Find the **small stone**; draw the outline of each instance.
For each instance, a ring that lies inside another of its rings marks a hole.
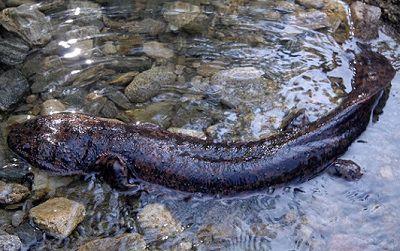
[[[314,8],[315,9],[322,9],[325,5],[323,0],[296,0],[295,2],[298,4],[303,6],[308,9]]]
[[[110,55],[115,54],[117,53],[117,49],[115,45],[114,46],[113,42],[109,41],[107,42],[103,45],[103,51],[106,55]]]
[[[154,41],[150,42],[144,43],[143,48],[143,52],[148,56],[152,58],[160,58],[169,59],[173,57],[174,57],[174,53],[172,49],[167,48],[165,44]]]
[[[178,1],[177,1],[167,5],[163,15],[165,19],[169,24],[169,27],[171,31],[176,31],[180,29],[194,21],[201,13],[201,10],[199,6],[184,2]]]
[[[379,20],[381,15],[381,8],[366,4],[360,1],[352,3],[350,7],[355,28],[354,31],[355,36],[359,38],[364,40],[368,40],[373,39],[378,37],[379,24]]]
[[[80,222],[84,219],[85,215],[85,206],[79,203],[62,197],[53,198],[33,208],[29,212],[29,218],[40,228],[45,231],[52,236],[59,238],[65,238],[70,235]]]
[[[146,243],[141,235],[136,233],[127,233],[117,237],[112,237],[97,239],[86,243],[78,248],[78,251],[91,251],[95,250],[98,251],[107,251],[130,250],[144,250],[146,247]]]
[[[55,99],[49,99],[51,100],[46,100],[46,101],[42,103],[41,115],[49,115],[62,112],[65,111],[66,108],[64,104],[59,101]]]
[[[168,128],[168,132],[169,130],[170,132],[184,135],[205,140],[207,138],[204,132],[196,130],[180,128],[174,127],[170,127],[172,128]]]
[[[20,250],[22,245],[21,241],[18,236],[6,234],[7,235],[0,235],[0,250],[9,251],[18,251]]]
[[[157,239],[162,239],[176,234],[181,231],[182,231],[182,227],[178,221],[174,218],[169,210],[165,206],[161,204],[156,203],[154,204],[150,204],[144,207],[138,214],[137,218],[141,228],[143,229],[147,237]]]
[[[129,83],[132,82],[133,78],[139,74],[139,72],[135,71],[131,72],[129,72],[118,75],[113,79],[110,82],[110,84],[115,85],[124,85]]]
[[[354,162],[350,160],[345,160],[339,159],[334,162],[328,167],[327,172],[331,175],[343,178],[349,181],[352,181],[357,180],[361,178],[363,174],[361,170],[361,167]]]
[[[6,36],[1,36],[0,34],[0,63],[2,63],[11,66],[17,65],[22,63],[28,54],[28,53],[30,49],[28,45],[21,39],[15,36],[10,35]]]
[[[12,225],[15,227],[19,226],[24,220],[26,218],[27,214],[27,213],[21,210],[19,210],[15,212],[12,216]]]
[[[144,102],[157,95],[163,90],[160,89],[164,86],[171,85],[175,82],[176,76],[173,71],[166,67],[154,67],[149,70],[143,72],[136,76],[132,82],[127,86],[125,90],[125,94],[130,100],[130,101],[135,103],[140,102]]]
[[[13,69],[8,71],[7,71],[0,75],[0,111],[8,111],[22,99],[24,95],[28,92],[29,88],[28,82],[19,70]]]
[[[22,201],[28,196],[29,196],[30,192],[28,188],[22,185],[15,183],[6,183],[2,181],[0,181],[0,204],[4,204],[8,205],[17,203]]]
[[[27,42],[32,45],[44,45],[50,41],[51,37],[51,27],[49,19],[46,18],[44,14],[39,11],[34,5],[24,4],[14,8],[8,8],[3,10],[0,14],[0,23],[3,27],[9,31],[16,33],[20,36]]]

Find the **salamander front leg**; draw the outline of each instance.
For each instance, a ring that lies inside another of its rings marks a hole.
[[[102,154],[98,159],[95,164],[95,170],[99,171],[104,180],[112,187],[121,190],[128,190],[137,187],[137,185],[129,183],[129,170],[124,160],[121,156],[114,154]]]

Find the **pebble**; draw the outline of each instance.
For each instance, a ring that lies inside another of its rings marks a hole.
[[[352,3],[350,7],[355,28],[354,31],[354,35],[359,38],[365,40],[370,40],[378,37],[379,24],[379,20],[381,15],[381,8],[366,4],[360,1],[355,1],[357,2]]]
[[[135,103],[140,102],[144,102],[157,95],[161,92],[161,87],[173,84],[176,80],[176,76],[173,71],[166,67],[161,66],[159,67],[154,67],[137,75],[131,83],[126,87],[125,91],[125,95],[129,98],[131,102]]]
[[[176,234],[181,231],[182,231],[182,227],[180,223],[175,219],[171,213],[165,206],[161,204],[156,203],[154,204],[150,204],[144,207],[138,214],[137,218],[140,226],[145,233],[145,238],[156,239],[163,239],[167,237],[172,236]]]
[[[310,8],[318,9],[322,9],[325,5],[323,0],[296,0],[295,2],[300,5],[304,6],[305,8],[312,9]]]
[[[165,44],[154,41],[150,42],[148,42],[143,44],[143,52],[148,56],[152,58],[158,58],[169,59],[175,56],[173,50],[169,49]]]
[[[85,207],[80,203],[61,197],[60,197],[50,199],[43,203],[33,208],[29,212],[29,218],[41,229],[45,231],[50,235],[59,238],[64,238],[68,237],[77,226],[84,219],[85,215]]]
[[[189,3],[178,1],[172,3],[167,5],[163,15],[165,19],[169,24],[169,29],[173,31],[176,31],[191,23],[192,22],[200,15],[201,11],[200,7],[196,5],[193,5]]]
[[[14,105],[18,103],[29,90],[29,86],[28,82],[19,70],[15,69],[12,69],[7,71],[0,75],[0,111],[8,111],[12,109]]]
[[[3,251],[18,251],[20,250],[22,245],[21,241],[18,236],[14,235],[4,234],[6,235],[0,235],[0,250]]]
[[[40,115],[49,115],[62,112],[65,111],[66,108],[64,104],[59,101],[55,99],[49,99],[42,103]]]
[[[12,35],[4,36],[0,36],[0,63],[2,63],[11,66],[17,65],[22,63],[28,54],[28,53],[30,49],[29,47],[24,40]]]
[[[144,250],[146,247],[146,243],[144,240],[142,235],[135,233],[127,233],[121,235],[117,237],[112,237],[96,239],[86,243],[78,248],[78,251],[92,251],[94,250],[99,251],[107,251],[130,250]]]
[[[22,38],[27,42],[32,45],[38,46],[47,44],[50,40],[52,36],[51,33],[51,25],[49,19],[47,19],[45,15],[32,5],[24,4],[17,7],[7,8],[3,10],[0,14],[0,24],[2,24],[4,28],[11,32],[17,33]]]
[[[23,201],[25,198],[29,196],[30,192],[28,188],[22,185],[15,183],[6,183],[2,181],[0,181],[0,204],[4,204],[8,205],[17,203]]]
[[[361,167],[354,162],[350,160],[345,160],[339,159],[334,162],[328,167],[327,172],[331,175],[343,178],[346,180],[350,181],[357,180],[361,178],[363,174],[361,170]]]

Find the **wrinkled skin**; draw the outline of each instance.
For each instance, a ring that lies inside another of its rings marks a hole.
[[[229,193],[260,188],[297,179],[304,180],[314,176],[335,160],[340,155],[344,153],[352,142],[365,130],[370,120],[371,114],[384,89],[388,87],[395,74],[394,70],[385,57],[364,49],[356,58],[355,68],[356,72],[352,91],[338,108],[325,117],[301,130],[289,131],[255,142],[225,144],[212,142],[172,133],[151,125],[133,125],[77,114],[61,114],[39,117],[13,127],[8,136],[8,144],[11,149],[35,166],[58,175],[86,174],[92,172],[99,172],[112,186],[122,189],[130,189],[129,178],[139,179],[177,189],[194,192],[217,193]]]

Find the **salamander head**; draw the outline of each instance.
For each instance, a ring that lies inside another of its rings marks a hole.
[[[88,127],[80,124],[77,119],[77,115],[58,115],[45,116],[30,120],[20,124],[13,125],[7,139],[9,147],[12,150],[36,167],[58,174],[72,174],[81,173],[88,163],[88,158],[93,150],[90,146],[90,139],[88,135]]]

